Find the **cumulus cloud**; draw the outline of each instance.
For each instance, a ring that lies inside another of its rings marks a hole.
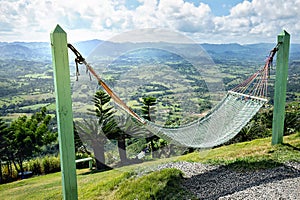
[[[215,32],[222,33],[237,33],[234,35],[240,36],[239,40],[240,39],[244,41],[249,43],[253,42],[253,38],[257,38],[258,42],[270,42],[274,36],[281,32],[283,29],[287,29],[292,34],[298,35],[299,29],[294,25],[299,24],[300,15],[299,11],[300,7],[299,0],[294,1],[290,0],[286,1],[287,0],[270,1],[272,0],[254,0],[250,2],[245,1],[237,5],[230,10],[230,14],[228,16],[218,17],[214,17],[215,27]]]
[[[205,31],[211,29],[211,22],[212,16],[210,8],[207,4],[200,3],[198,7],[191,3],[185,2],[182,0],[175,1],[169,0],[160,1],[158,8],[158,12],[160,17],[168,26],[173,28],[179,31],[186,32],[192,32]]]
[[[300,39],[297,40],[300,30],[300,26],[299,22],[300,16],[300,0],[260,0],[244,1],[231,8],[230,13],[226,16],[214,16],[209,5],[200,2],[198,5],[181,0],[134,0],[128,7],[128,0],[89,0],[85,1],[79,0],[74,0],[70,2],[58,0],[46,1],[36,0],[2,0],[0,10],[0,32],[2,40],[39,40],[48,41],[49,35],[57,23],[67,30],[69,38],[73,40],[83,40],[95,38],[103,39],[107,39],[119,33],[136,29],[147,28],[164,28],[180,32],[199,42],[210,42],[214,43],[225,42],[253,43],[258,42],[272,42],[277,34],[283,29],[287,29],[293,36],[298,43]]]

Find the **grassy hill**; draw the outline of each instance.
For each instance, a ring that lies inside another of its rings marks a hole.
[[[138,197],[138,199],[163,198],[167,194],[174,194],[173,198],[179,198],[185,195],[189,195],[179,184],[182,177],[182,172],[176,169],[166,169],[149,173],[143,176],[137,176],[137,172],[163,163],[180,161],[199,162],[213,164],[224,165],[235,170],[257,170],[279,166],[288,161],[300,162],[300,134],[298,133],[284,137],[284,144],[273,146],[270,145],[271,138],[258,139],[253,141],[235,144],[218,148],[199,151],[182,156],[148,162],[114,169],[110,171],[95,173],[91,173],[87,170],[78,170],[78,191],[79,199],[133,199]],[[49,175],[41,176],[6,184],[0,186],[1,199],[61,199],[61,172]]]

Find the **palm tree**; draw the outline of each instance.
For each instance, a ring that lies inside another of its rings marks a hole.
[[[130,115],[126,114],[125,114],[121,116],[115,116],[115,120],[117,123],[119,130],[118,134],[114,137],[117,139],[118,143],[118,147],[121,163],[124,164],[128,163],[127,155],[126,150],[126,139],[129,139],[133,137],[137,138],[138,137],[144,137],[150,133],[148,130],[147,130],[141,125],[135,122]]]
[[[77,121],[75,124],[81,139],[89,144],[93,150],[95,158],[96,158],[96,169],[99,170],[103,170],[110,169],[110,167],[105,164],[105,160],[104,147],[107,141],[107,137],[106,137],[104,132],[103,131],[103,126],[105,126],[105,120],[101,121],[100,125],[98,120],[94,118],[89,118],[91,119],[84,119],[81,121]]]
[[[113,115],[114,114],[113,107],[107,104],[110,102],[110,96],[103,91],[99,89],[95,94],[92,101],[94,103],[95,109],[93,110],[88,110],[90,115],[96,115],[97,119],[88,119],[90,120],[85,119],[81,122],[77,122],[78,125],[77,128],[81,137],[82,138],[89,142],[92,147],[93,148],[96,160],[96,166],[97,170],[103,170],[109,168],[105,163],[104,148],[105,143],[106,143],[108,138],[111,138],[111,135],[114,135],[117,130],[117,126],[114,120]]]

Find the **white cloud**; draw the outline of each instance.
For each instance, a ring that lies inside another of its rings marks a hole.
[[[74,0],[70,2],[58,0],[17,0],[13,1],[9,0],[1,0],[0,15],[0,37],[2,41],[23,40],[38,40],[49,41],[49,34],[58,23],[68,32],[69,39],[74,40],[83,40],[95,38],[103,39],[107,39],[119,33],[136,29],[147,28],[165,28],[180,32],[199,42],[209,42],[213,43],[226,42],[250,43],[261,42],[272,42],[276,40],[276,35],[284,29],[291,33],[294,41],[300,42],[300,0],[262,0],[244,1],[231,8],[229,16],[214,16],[209,5],[202,3],[197,5],[181,0],[139,0],[135,7],[126,8],[126,0],[119,1],[115,0],[88,0],[84,1],[80,0]]]
[[[171,0],[162,0],[158,6],[158,15],[163,21],[168,28],[173,28],[179,31],[186,32],[192,32],[205,31],[211,29],[212,16],[211,11],[208,5],[202,3],[197,7],[193,4],[186,2],[182,0],[175,1]]]
[[[262,42],[274,42],[278,33],[285,29],[291,33],[299,36],[299,28],[297,28],[297,24],[299,24],[300,15],[299,13],[300,5],[299,0],[294,1],[290,0],[286,1],[287,0],[270,1],[272,0],[253,0],[252,2],[246,1],[236,5],[230,10],[230,14],[228,16],[218,17],[214,17],[215,27],[215,32],[220,33],[230,33],[235,36],[233,39],[249,43]],[[300,40],[295,39],[298,43]],[[252,40],[256,37],[256,41]]]
[[[251,16],[254,14],[255,14],[253,7],[253,4],[248,1],[245,1],[243,2],[239,4],[238,4],[230,10],[230,15],[238,17]]]

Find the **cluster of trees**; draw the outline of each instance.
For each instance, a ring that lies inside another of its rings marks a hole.
[[[10,123],[10,125],[6,124],[0,117],[0,162],[5,162],[8,166],[9,174],[13,173],[12,172],[12,164],[17,171],[17,172],[23,174],[24,172],[24,161],[28,160],[32,158],[40,156],[47,146],[51,144],[57,140],[57,133],[52,131],[50,126],[51,116],[47,114],[46,108],[42,108],[41,111],[34,114],[30,117],[25,116],[21,116],[15,120]],[[0,178],[2,181],[2,170],[0,170]]]
[[[111,99],[105,92],[100,90],[94,95],[93,102],[96,108],[93,110],[89,110],[89,114],[82,120],[74,123],[74,135],[76,152],[88,152],[84,142],[89,143],[89,146],[92,147],[96,161],[96,169],[101,170],[110,168],[105,161],[105,144],[110,140],[117,144],[120,157],[121,166],[132,162],[137,162],[137,159],[128,160],[126,148],[129,144],[138,143],[141,145],[138,149],[147,149],[150,154],[154,158],[160,156],[156,152],[159,148],[165,146],[166,142],[158,137],[151,134],[128,115],[118,115],[114,109],[109,103]],[[0,118],[0,166],[5,163],[8,170],[8,176],[13,177],[13,167],[19,174],[23,174],[26,169],[23,164],[32,159],[44,156],[48,154],[58,153],[57,137],[57,133],[51,117],[44,106],[40,111],[29,117],[25,115],[18,118],[9,124]],[[152,115],[156,101],[156,97],[145,97],[142,101],[143,105],[141,110],[142,116],[150,121],[154,119]],[[2,180],[2,172],[0,169],[0,180]]]
[[[55,102],[55,98],[54,97],[50,97],[50,98],[38,100],[23,100],[22,102],[18,103],[12,103],[8,105],[4,104],[1,108],[0,106],[0,115],[3,116],[4,116],[10,113],[33,113],[36,111],[29,107],[25,109],[24,107],[33,105],[42,104],[50,104]],[[53,110],[52,112],[54,112]]]
[[[126,151],[127,143],[139,137],[146,138],[145,143],[142,144],[144,149],[148,149],[151,153],[153,159],[156,157],[155,151],[159,150],[157,149],[167,144],[160,139],[160,138],[151,134],[145,129],[137,123],[128,115],[117,115],[114,109],[109,103],[111,99],[104,91],[100,90],[96,92],[93,101],[95,106],[95,110],[89,110],[89,114],[86,118],[76,122],[75,129],[83,140],[93,149],[96,160],[96,168],[99,170],[103,170],[111,168],[105,164],[105,145],[109,140],[117,142],[121,165],[125,165],[129,163],[138,161],[137,159],[129,160]],[[156,102],[156,97],[144,97],[142,100],[143,105],[141,111],[144,118],[151,121],[152,119],[151,113],[153,113]]]
[[[129,144],[138,143],[140,150],[143,149],[148,152],[154,158],[160,157],[160,149],[167,146],[167,142],[157,136],[153,135],[137,122],[128,115],[119,115],[109,103],[111,99],[104,91],[100,90],[96,92],[92,102],[95,107],[93,110],[88,110],[88,114],[81,120],[74,123],[74,133],[76,150],[82,148],[87,152],[85,145],[89,145],[93,150],[96,161],[96,168],[99,170],[105,170],[111,168],[106,164],[105,155],[105,145],[109,140],[118,145],[118,151],[121,165],[125,165],[134,162],[138,162],[138,159],[128,159],[126,149]],[[30,159],[42,156],[50,152],[51,146],[57,145],[57,134],[51,123],[51,118],[46,109],[42,107],[41,111],[37,112],[30,117],[22,116],[11,122],[9,125],[0,118],[0,165],[5,162],[8,166],[8,172],[14,166],[18,173],[24,173],[24,162]],[[271,135],[273,109],[270,107],[261,110],[241,131],[237,136],[226,144],[246,141],[266,137]],[[300,102],[287,103],[286,109],[285,126],[285,134],[288,134],[300,131]],[[155,112],[156,98],[149,96],[142,98],[142,105],[140,112],[145,119],[151,121],[155,120],[153,113]],[[175,123],[179,123],[179,119],[170,119],[165,125],[171,125]],[[0,169],[0,182],[2,179],[2,172]],[[205,100],[205,107],[210,107]]]

